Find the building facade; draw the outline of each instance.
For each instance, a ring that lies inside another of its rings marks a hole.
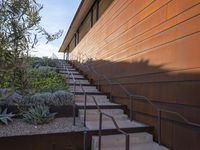
[[[85,71],[84,65],[80,65],[80,63],[90,66],[99,73],[104,75],[113,82],[112,87],[112,91],[110,91],[110,86],[105,79],[101,79],[101,90],[107,92],[111,92],[114,101],[127,105],[128,109],[133,112],[133,118],[140,121],[151,125],[156,126],[158,121],[157,117],[158,115],[157,110],[151,106],[148,102],[142,99],[134,98],[132,108],[130,107],[129,100],[119,87],[118,82],[134,95],[142,95],[148,97],[158,108],[179,113],[189,121],[200,125],[200,94],[200,0],[85,0],[82,1],[59,51],[69,53],[69,59],[73,60],[79,69]],[[188,124],[179,115],[167,112],[162,112],[161,126],[162,124],[162,144],[176,150],[196,150],[200,148],[200,129]],[[89,76],[95,80],[100,79],[90,71]]]

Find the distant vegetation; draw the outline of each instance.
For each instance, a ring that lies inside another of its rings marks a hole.
[[[72,95],[68,90],[64,76],[56,73],[56,68],[58,61],[56,60],[46,58],[38,58],[30,56],[30,51],[35,47],[38,42],[39,38],[45,38],[47,43],[59,38],[62,34],[61,30],[54,34],[50,34],[40,25],[41,17],[39,13],[42,10],[43,6],[34,0],[4,0],[0,2],[0,74],[0,105],[1,105],[8,107],[13,104],[18,106],[25,105],[30,105],[34,108],[28,112],[24,116],[28,122],[33,123],[38,123],[29,119],[36,116],[30,114],[33,112],[37,114],[37,112],[43,113],[36,118],[42,121],[37,122],[39,123],[47,122],[52,119],[54,118],[48,111],[48,106],[53,105],[66,105],[71,103]],[[7,108],[3,109],[0,107],[0,122],[7,124],[7,123],[13,119],[10,119],[15,115],[7,111]],[[45,109],[46,112],[41,111],[41,109]]]

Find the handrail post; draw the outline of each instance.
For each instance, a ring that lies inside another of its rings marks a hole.
[[[110,98],[111,103],[112,101],[112,85],[110,83],[110,96],[109,94]]]
[[[84,93],[84,127],[86,127],[86,110],[87,100],[87,96],[85,92]]]
[[[74,82],[74,89],[73,102],[73,124],[75,127],[76,123],[76,107],[75,102],[76,88],[76,82]]]
[[[88,131],[84,130],[84,140],[83,138],[84,144],[83,142],[84,146],[84,150],[88,149],[87,148],[87,132]]]
[[[158,109],[158,113],[157,111],[158,115],[158,117],[157,115],[158,119],[157,129],[158,133],[158,144],[161,145],[161,117],[162,113],[161,115],[161,109]]]
[[[102,113],[100,111],[99,116],[99,141],[98,150],[101,150],[101,143],[102,129]]]
[[[99,79],[97,85],[98,83],[98,90],[100,90],[100,82]]]
[[[129,113],[131,121],[133,120],[133,110],[132,112],[133,104],[133,98],[132,94],[129,98],[130,103],[129,101],[130,105],[130,111],[129,109],[130,112]]]
[[[125,150],[129,150],[130,148],[130,135],[128,133],[125,138],[126,142],[125,146]]]

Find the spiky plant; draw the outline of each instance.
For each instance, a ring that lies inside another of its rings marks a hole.
[[[25,121],[31,124],[34,124],[35,125],[48,123],[53,120],[56,114],[57,113],[50,113],[49,111],[49,107],[41,105],[40,105],[33,107],[29,109],[30,110],[23,115]]]
[[[16,114],[11,113],[13,112],[8,113],[7,108],[3,110],[0,106],[0,122],[7,125],[9,122],[10,121],[12,121],[12,117],[16,116],[14,115]]]

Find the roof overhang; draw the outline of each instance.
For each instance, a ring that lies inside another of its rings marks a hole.
[[[72,38],[78,29],[83,20],[87,14],[89,10],[95,1],[96,0],[82,0],[76,13],[69,28],[62,44],[59,50],[59,52],[64,52],[66,49]]]

